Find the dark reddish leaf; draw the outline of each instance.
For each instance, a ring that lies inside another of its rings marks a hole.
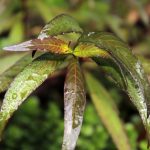
[[[71,49],[69,48],[68,43],[65,42],[61,40],[54,37],[47,37],[49,38],[39,39],[35,39],[24,42],[20,44],[7,47],[4,47],[4,50],[9,51],[35,51],[33,50],[44,51],[54,53],[64,54],[69,53],[71,53]]]

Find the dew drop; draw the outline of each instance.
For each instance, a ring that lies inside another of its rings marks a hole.
[[[89,31],[88,36],[90,36],[96,32],[90,32]]]
[[[12,94],[12,99],[16,99],[17,98],[17,94],[15,93]]]

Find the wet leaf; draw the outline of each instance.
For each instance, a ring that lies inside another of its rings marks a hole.
[[[0,93],[6,90],[8,89],[6,88],[8,88],[10,84],[18,73],[22,71],[26,65],[27,66],[32,60],[32,59],[30,55],[27,55],[25,56],[19,60],[12,66],[10,68],[0,75]]]
[[[143,68],[140,62],[132,53],[129,47],[123,42],[118,38],[112,34],[104,32],[96,32],[98,33],[90,32],[92,33],[84,34],[79,40],[79,42],[83,43],[87,43],[88,42],[95,45],[95,46],[100,48],[101,51],[101,49],[106,51],[111,57],[114,63],[118,66],[120,71],[121,71],[122,76],[126,76],[126,73],[128,77],[124,78],[125,82],[127,81],[126,90],[126,91],[137,108],[140,114],[146,129],[148,133],[148,136],[150,136],[150,91],[150,87],[146,76],[143,70]]]
[[[24,42],[20,44],[6,47],[2,48],[7,51],[32,51],[36,50],[45,52],[58,53],[60,54],[71,53],[71,49],[69,47],[68,43],[65,42],[61,40],[54,37],[48,37],[50,38],[39,39],[35,39]]]
[[[116,110],[117,108],[113,100],[109,94],[100,82],[94,77],[89,73],[85,73],[86,82],[88,87],[91,98],[97,111],[100,118],[110,134],[114,142],[119,150],[131,150],[131,148],[126,134],[124,129],[122,121],[120,119],[118,114]]]
[[[85,107],[86,99],[84,83],[84,79],[82,73],[77,59],[73,58],[73,59],[69,66],[68,67],[68,71],[64,87],[64,102],[65,118],[64,116],[65,123],[64,136],[62,148],[64,150],[71,150],[75,149],[76,144],[81,128],[83,119],[83,115]]]
[[[101,67],[106,73],[110,75],[114,82],[126,92],[129,96],[131,100],[137,108],[138,109],[144,124],[147,131],[148,137],[149,139],[150,126],[148,122],[146,117],[147,113],[146,110],[147,108],[145,103],[143,103],[144,99],[144,95],[142,94],[137,86],[137,83],[133,80],[131,76],[126,70],[119,70],[121,69],[117,66],[116,65],[111,58],[110,58],[106,60],[102,60],[101,58],[95,58],[97,57],[93,58]],[[122,74],[123,73],[124,78],[123,76],[122,78]],[[121,71],[123,72],[121,74]]]
[[[67,43],[62,40],[52,36],[62,35],[66,33],[72,33],[70,32],[77,33],[82,33],[82,30],[77,22],[71,16],[64,14],[60,14],[62,15],[59,15],[50,21],[41,31],[37,39],[30,40],[17,45],[15,45],[2,48],[7,51],[33,51],[37,50],[44,51],[49,51],[55,53],[62,53],[62,54],[66,53],[70,53],[72,52],[68,45],[69,44],[67,41]]]
[[[63,62],[64,58],[64,56],[61,56],[63,57],[48,54],[44,54],[36,59],[23,70],[14,80],[11,84],[5,96],[1,107],[0,116],[0,135],[2,135],[2,132],[8,120],[12,115],[18,108],[22,103],[38,86],[42,84],[44,80],[46,80],[48,76],[52,74],[54,71],[58,69]]]
[[[96,57],[92,57],[92,58],[101,68],[102,69],[103,69],[106,74],[107,72],[106,76],[107,74],[112,80],[115,84],[121,88],[123,89],[121,90],[126,90],[127,86],[127,83],[126,78],[127,78],[124,73],[122,69],[119,67],[121,66],[117,67],[119,66],[115,63],[114,63],[113,59],[110,58],[112,57],[102,58]]]
[[[61,34],[73,32],[76,33],[82,33],[83,31],[80,27],[76,20],[74,19],[70,16],[65,14],[62,14],[57,16],[49,22],[42,30],[39,37],[37,38],[41,39],[51,36],[56,36]]]

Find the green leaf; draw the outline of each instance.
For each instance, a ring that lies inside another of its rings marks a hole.
[[[20,59],[24,56],[25,56],[25,53],[17,53],[19,54],[15,53],[11,54],[13,53],[0,53],[0,74],[2,74],[4,72],[10,67],[14,64]]]
[[[64,150],[71,150],[75,149],[76,143],[81,129],[83,118],[84,108],[85,110],[86,97],[84,84],[84,80],[79,64],[78,60],[75,58],[71,58],[73,59],[68,67],[68,71],[64,87],[64,102],[65,118],[64,116],[65,123],[64,136],[62,148]]]
[[[125,43],[115,36],[113,34],[105,32],[90,32],[92,33],[84,34],[83,34],[79,40],[80,43],[84,42],[94,44],[94,45],[102,50],[103,50],[110,54],[113,59],[115,59],[115,61],[124,67],[130,72],[133,74],[136,74],[137,72],[133,66],[136,66],[137,64],[137,59],[133,55],[130,49]]]
[[[71,16],[64,14],[62,14],[57,16],[49,22],[42,30],[39,37],[37,38],[41,39],[51,36],[56,36],[61,34],[74,32],[77,33],[82,33],[83,31],[80,27],[78,23],[77,23],[75,19],[74,20]]]
[[[147,114],[145,109],[147,109],[146,104],[143,104],[143,100],[144,98],[143,94],[139,91],[136,85],[136,82],[133,80],[128,72],[125,71],[127,70],[122,70],[122,72],[124,76],[124,78],[121,77],[120,69],[119,67],[117,68],[115,63],[111,60],[104,60],[104,61],[99,58],[93,58],[97,64],[99,64],[104,71],[110,75],[113,80],[118,85],[127,93],[134,104],[137,108],[140,114],[144,124],[149,138],[150,130],[150,125],[148,124],[146,116]],[[126,86],[123,85],[127,84],[126,85]]]
[[[2,135],[2,132],[8,120],[11,116],[18,108],[27,97],[40,85],[47,79],[49,75],[51,75],[54,71],[58,69],[63,62],[64,58],[64,56],[61,56],[63,57],[48,54],[44,54],[36,59],[23,70],[14,80],[11,84],[6,94],[1,107],[0,116],[0,135]]]
[[[132,53],[128,46],[118,38],[113,35],[113,34],[102,32],[98,32],[96,33],[92,32],[88,34],[84,34],[84,35],[80,37],[79,41],[83,44],[88,42],[88,43],[93,45],[93,44],[101,50],[105,50],[111,57],[110,57],[113,61],[119,68],[119,70],[124,78],[124,82],[127,83],[126,86],[125,91],[126,91],[137,108],[140,114],[146,129],[148,133],[149,139],[149,143],[150,141],[150,91],[150,86],[148,82],[147,78],[143,70],[143,68],[140,62]],[[91,55],[91,57],[96,56],[100,57],[99,53],[95,55]],[[75,55],[77,56],[81,56],[82,58],[82,55]],[[114,67],[110,65],[112,68]]]
[[[8,88],[10,84],[18,73],[23,70],[23,68],[29,64],[32,60],[32,58],[29,54],[25,56],[19,60],[12,66],[2,74],[0,76],[0,93],[4,91]]]
[[[75,56],[86,57],[90,57],[94,56],[93,57],[97,56],[97,57],[99,56],[103,58],[105,58],[110,57],[109,53],[104,50],[97,47],[92,43],[85,42],[83,43],[79,43],[73,52],[73,53]]]
[[[59,15],[50,21],[41,31],[37,39],[30,40],[17,45],[15,45],[2,48],[7,51],[33,51],[37,50],[44,51],[49,51],[55,53],[62,53],[60,54],[70,53],[72,52],[70,48],[69,47],[69,43],[57,38],[56,38],[52,36],[62,35],[66,33],[82,33],[82,30],[77,22],[71,17],[67,15],[64,14],[60,15]]]
[[[142,63],[144,70],[146,74],[150,75],[150,66],[149,68],[150,64],[150,59],[142,57],[143,56],[139,56],[138,58]]]
[[[122,121],[120,119],[118,114],[116,110],[117,108],[111,97],[104,87],[100,84],[98,80],[89,73],[85,73],[86,82],[88,87],[91,98],[97,111],[100,118],[110,134],[114,142],[119,150],[131,150],[131,148],[126,134],[124,129]]]
[[[103,69],[106,74],[107,72],[106,76],[107,74],[112,80],[115,84],[121,88],[123,89],[121,90],[126,90],[127,86],[127,82],[126,79],[128,76],[126,77],[122,69],[115,63],[114,62],[111,58],[112,57],[106,58],[92,57],[93,60]]]

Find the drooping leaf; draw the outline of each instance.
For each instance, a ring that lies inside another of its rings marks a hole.
[[[85,72],[86,81],[89,91],[90,95],[96,109],[100,118],[110,134],[115,144],[119,150],[131,150],[131,148],[126,134],[124,129],[123,124],[119,117],[118,112],[119,111],[116,111],[117,108],[113,100],[109,94],[103,86],[98,80],[89,73]]]
[[[123,89],[121,90],[126,90],[127,86],[127,83],[126,78],[127,78],[122,69],[115,63],[114,62],[111,58],[112,57],[102,58],[96,57],[92,57],[92,58],[107,74],[112,80],[115,84],[121,88]]]
[[[100,65],[105,72],[109,74],[116,83],[128,94],[130,98],[137,108],[138,109],[144,124],[147,132],[148,138],[150,138],[149,136],[150,132],[150,126],[146,116],[147,116],[146,110],[147,112],[147,108],[146,104],[143,103],[144,99],[144,97],[143,93],[140,92],[140,90],[138,90],[136,83],[132,78],[129,73],[125,70],[122,70],[123,73],[125,78],[125,81],[122,80],[124,80],[120,75],[120,71],[119,67],[113,67],[116,65],[112,60],[108,60],[112,63],[106,63],[106,60],[104,61],[98,58],[93,58],[96,63]],[[124,86],[123,82],[127,82],[126,83],[127,86]]]
[[[64,102],[65,118],[64,116],[65,123],[64,136],[62,148],[64,150],[71,150],[75,149],[76,144],[81,128],[83,119],[83,115],[85,107],[86,99],[84,83],[84,79],[82,73],[77,59],[73,58],[68,68],[68,72],[66,78],[66,79],[64,87]]]
[[[82,44],[89,42],[88,43],[93,45],[93,44],[101,50],[99,51],[103,50],[107,52],[111,57],[110,57],[112,62],[114,62],[112,66],[110,63],[110,68],[107,64],[107,69],[112,69],[112,75],[114,71],[115,73],[117,71],[112,68],[114,68],[114,64],[118,66],[119,70],[118,75],[122,73],[122,77],[124,77],[124,83],[127,83],[126,87],[122,88],[126,91],[137,108],[140,114],[146,129],[148,133],[148,136],[150,136],[150,87],[146,76],[143,70],[142,66],[140,62],[132,53],[128,46],[118,38],[111,34],[103,32],[99,32],[95,33],[93,32],[88,34],[84,34],[78,41]],[[99,52],[96,56],[96,54],[91,54],[91,58],[95,55],[95,57],[98,55],[97,60],[100,55],[99,56]],[[114,73],[114,76],[112,76],[116,81],[116,76],[115,78],[113,77],[117,75]],[[77,46],[74,52],[76,54],[76,50],[78,46]],[[76,55],[77,56],[81,56],[82,58],[82,55]]]
[[[62,14],[57,16],[49,22],[42,30],[39,37],[37,38],[41,39],[51,36],[56,36],[61,34],[74,32],[77,33],[82,33],[83,31],[80,27],[76,20],[74,19],[70,16],[65,14]]]
[[[1,107],[0,116],[0,137],[2,134],[2,132],[8,120],[11,116],[18,108],[22,103],[31,93],[33,91],[40,85],[41,85],[43,81],[47,79],[47,77],[53,73],[54,71],[58,69],[63,62],[64,58],[64,56],[56,56],[48,54],[44,54],[36,59],[23,70],[14,80],[11,84],[6,94]]]
[[[49,38],[39,39],[35,39],[24,42],[20,44],[6,47],[2,48],[7,51],[31,51],[36,50],[45,52],[46,50],[46,52],[57,53],[62,54],[71,53],[71,49],[69,48],[69,44],[61,40],[54,37],[47,37]]]
[[[18,73],[23,70],[23,68],[29,64],[32,60],[31,56],[29,55],[27,55],[25,56],[19,60],[12,66],[10,68],[0,75],[0,93],[4,91],[8,88],[10,84]]]

